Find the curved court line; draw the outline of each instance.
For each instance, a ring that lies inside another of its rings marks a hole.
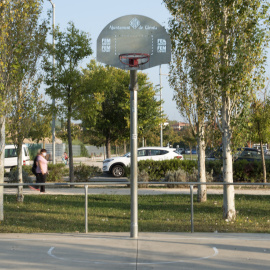
[[[186,260],[171,261],[165,262],[154,262],[136,263],[118,263],[97,261],[83,260],[75,260],[67,258],[64,258],[56,256],[53,253],[53,249],[54,251],[55,247],[51,247],[48,251],[47,254],[52,257],[59,260],[66,261],[74,262],[79,263],[88,263],[108,265],[107,264],[113,265],[111,264],[120,265],[153,265],[153,264],[157,265],[170,264],[184,262],[194,261],[198,261],[208,259],[217,256],[218,254],[219,253],[217,248],[215,247],[213,247],[214,253],[211,255],[204,257],[197,258]]]

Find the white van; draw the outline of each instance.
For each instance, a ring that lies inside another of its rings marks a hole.
[[[5,156],[4,165],[5,169],[12,169],[17,166],[17,157],[18,159],[17,151],[16,147],[13,145],[5,145]],[[22,149],[22,164],[25,165],[30,165],[30,158],[28,148],[25,144],[23,144]]]

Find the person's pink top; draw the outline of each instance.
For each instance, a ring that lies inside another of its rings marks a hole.
[[[48,171],[48,164],[47,166],[48,161],[42,156],[40,154],[37,158],[37,164],[36,173],[47,173]],[[41,169],[39,166],[39,161],[40,163]]]

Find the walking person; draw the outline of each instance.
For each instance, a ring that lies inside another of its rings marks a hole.
[[[47,154],[47,153],[46,149],[41,149],[40,153],[37,157],[36,165],[37,165],[36,171],[37,175],[37,183],[44,183],[46,182],[46,178],[48,173],[48,162],[46,158]],[[45,193],[45,187],[46,186],[42,185],[40,187],[40,192]]]
[[[36,170],[37,168],[37,158],[40,154],[39,150],[35,158],[34,159],[32,169],[32,173],[35,175],[36,179],[36,183],[38,183]],[[37,187],[39,186],[30,186],[29,185],[30,189],[37,191],[39,191],[41,190]]]
[[[69,160],[68,156],[66,152],[65,151],[62,157],[62,160],[65,165],[67,165]]]

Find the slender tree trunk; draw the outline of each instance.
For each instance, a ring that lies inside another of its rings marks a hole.
[[[5,117],[3,116],[1,117],[0,118],[0,183],[3,184],[4,182],[4,167],[5,149]],[[4,197],[3,192],[4,194],[4,190],[3,186],[0,186],[0,221],[3,221],[4,219],[4,210],[3,203]]]
[[[267,182],[266,175],[266,171],[265,158],[264,153],[262,140],[260,140],[260,144],[261,154],[262,159],[263,173],[263,182],[265,183]]]
[[[230,103],[228,97],[227,100],[223,102],[222,115],[222,127],[223,131],[222,135],[223,149],[223,179],[224,183],[233,183],[233,168],[232,155],[230,146],[231,142],[231,135],[229,117],[229,113]],[[235,204],[234,185],[225,185],[223,193],[223,218],[232,221],[236,218]]]
[[[18,176],[18,183],[23,183],[22,165],[22,144],[18,144],[17,152],[18,156],[17,166]],[[22,203],[24,200],[23,190],[23,186],[18,186],[17,201]]]
[[[111,144],[110,137],[108,136],[106,136],[106,158],[111,158]]]
[[[231,136],[232,136],[230,124],[231,124],[230,118],[231,116],[231,107],[230,92],[227,78],[228,62],[228,55],[227,51],[228,45],[228,31],[227,27],[228,15],[228,9],[226,5],[228,3],[224,3],[222,9],[223,14],[222,23],[222,33],[223,43],[220,47],[221,61],[221,78],[222,82],[221,86],[222,90],[222,108],[221,112],[222,122],[222,132],[223,154],[223,179],[224,183],[233,183],[233,166],[231,148]],[[236,218],[235,204],[234,185],[225,185],[223,192],[223,218],[232,221]]]
[[[67,124],[68,140],[69,156],[69,172],[70,182],[74,182],[74,175],[73,158],[72,142],[71,129],[71,118],[72,117],[68,116]],[[71,110],[70,107],[69,110]],[[71,115],[70,113],[69,115]]]
[[[124,154],[127,152],[126,143],[125,139],[124,142]]]
[[[198,122],[198,140],[197,138],[198,146],[198,182],[203,183],[207,182],[206,181],[205,159],[205,137],[204,139],[205,130],[204,123]],[[199,202],[203,202],[207,201],[207,190],[206,185],[200,185],[198,186],[197,201]]]

